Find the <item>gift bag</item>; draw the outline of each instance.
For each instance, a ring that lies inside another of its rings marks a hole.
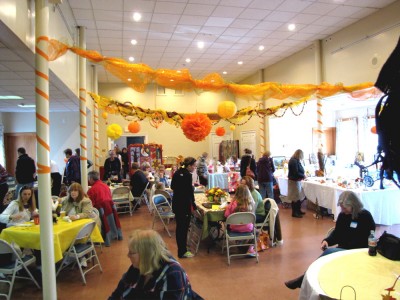
[[[270,238],[268,232],[263,231],[262,230],[257,239],[257,251],[263,251],[269,248],[269,244]]]

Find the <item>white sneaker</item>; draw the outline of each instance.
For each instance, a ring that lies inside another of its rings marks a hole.
[[[277,242],[276,240],[276,245],[279,246],[283,245],[283,240],[278,240]]]
[[[86,268],[87,266],[87,262],[85,257],[83,257],[80,259],[80,263],[81,267]]]

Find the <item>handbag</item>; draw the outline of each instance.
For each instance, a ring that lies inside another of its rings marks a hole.
[[[383,256],[389,259],[394,260],[400,260],[400,238],[392,234],[390,234],[385,231],[384,232],[379,239],[377,245],[377,251]]]
[[[263,251],[269,248],[269,242],[270,238],[268,232],[263,231],[262,230],[257,239],[257,251]]]
[[[255,179],[255,175],[254,173],[250,168],[251,159],[250,158],[249,164],[246,168],[246,170],[245,175],[251,177],[253,179]]]

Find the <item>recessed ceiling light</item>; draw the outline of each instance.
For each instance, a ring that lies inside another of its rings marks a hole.
[[[202,41],[198,41],[197,43],[197,47],[201,49],[204,48],[204,42]]]
[[[243,63],[243,61],[238,61],[237,63],[240,65],[244,64]]]
[[[186,61],[188,63],[192,62],[191,61],[191,59],[190,58],[186,58],[185,62]]]
[[[227,74],[227,71],[225,71],[221,72],[225,75]]]
[[[262,45],[261,45],[257,48],[261,51],[265,49],[266,48]]]
[[[137,44],[137,40],[133,39],[132,38],[131,43],[132,45],[136,45]]]
[[[173,82],[175,80],[171,79],[170,78],[170,82]]]
[[[134,14],[133,12],[133,17],[134,21],[138,22],[139,21],[141,20],[142,16],[140,13],[136,12]]]
[[[133,62],[134,61],[134,57],[130,56],[132,57],[127,58],[129,59],[129,61]]]
[[[290,31],[294,31],[296,27],[296,25],[294,24],[289,24],[288,27],[289,32]]]
[[[21,103],[22,104],[17,105],[20,107],[27,108],[34,108],[37,106],[33,104],[34,105],[30,105]]]
[[[19,97],[21,96],[11,95],[6,95],[4,96],[0,96],[0,100],[20,100],[25,98]]]
[[[132,79],[130,78],[128,78],[129,83]]]

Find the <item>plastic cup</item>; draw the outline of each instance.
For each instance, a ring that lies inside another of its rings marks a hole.
[[[35,225],[39,225],[40,223],[40,221],[39,216],[35,216],[33,217],[34,223]]]
[[[66,216],[66,212],[64,211],[60,211],[60,218],[64,218]]]

